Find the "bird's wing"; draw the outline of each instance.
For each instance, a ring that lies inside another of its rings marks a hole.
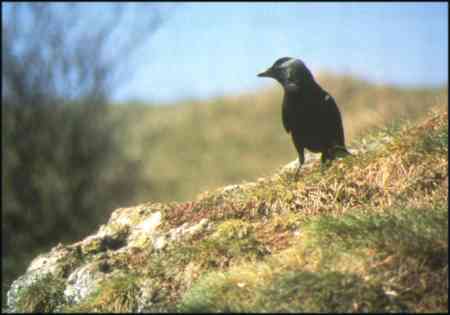
[[[286,103],[286,98],[285,98],[282,105],[282,119],[283,125],[287,133],[290,133],[291,131],[292,126],[291,123],[292,117],[292,113],[290,113],[289,108]]]
[[[333,97],[326,93],[325,98],[325,103],[329,109],[331,114],[330,119],[332,119],[332,125],[336,125],[337,130],[334,131],[337,132],[337,139],[339,142],[335,144],[337,145],[344,146],[345,148],[345,142],[343,126],[341,115],[338,108],[336,103]]]

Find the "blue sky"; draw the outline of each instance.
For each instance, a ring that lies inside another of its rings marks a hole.
[[[127,78],[112,96],[117,102],[132,99],[160,103],[171,102],[186,98],[202,99],[223,94],[244,92],[276,84],[270,80],[259,78],[255,74],[269,66],[277,59],[284,56],[300,57],[314,73],[324,70],[340,73],[350,73],[372,81],[402,85],[439,85],[448,83],[448,2],[425,3],[321,2],[283,2],[244,3],[240,2],[205,3],[201,2],[178,2],[171,4],[165,2],[164,7],[173,7],[166,12],[168,17],[152,37],[132,55],[131,65],[134,75]],[[143,17],[149,16],[152,4],[146,3],[139,12]],[[123,36],[131,35],[123,28]],[[94,6],[85,4],[91,11]]]
[[[437,85],[448,83],[448,3],[295,3],[179,3],[167,20],[143,48],[135,54],[136,73],[115,97],[119,100],[130,98],[167,102],[185,98],[204,98],[227,93],[237,93],[269,85],[275,82],[256,77],[257,72],[269,66],[279,57],[290,56],[301,58],[313,71],[326,70],[340,73],[349,72],[372,81],[408,85]]]

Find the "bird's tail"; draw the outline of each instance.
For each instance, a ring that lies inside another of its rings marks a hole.
[[[334,148],[334,152],[336,157],[344,157],[352,154],[344,147],[346,146],[339,145],[335,145]]]

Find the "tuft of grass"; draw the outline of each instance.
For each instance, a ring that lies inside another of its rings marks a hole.
[[[204,277],[185,297],[179,308],[181,312],[201,313],[206,312],[253,312],[262,313],[273,312],[277,313],[322,312],[372,312],[395,311],[406,311],[407,307],[396,301],[394,302],[386,295],[381,287],[368,283],[357,275],[334,272],[288,271],[275,275],[271,282],[265,283],[266,287],[248,287],[248,282],[236,282],[233,277],[226,274],[222,277],[216,276]]]
[[[169,244],[160,251],[149,253],[139,260],[137,272],[143,277],[151,279],[151,309],[187,312],[321,312],[325,311],[346,312],[439,312],[448,310],[448,184],[448,141],[444,140],[448,132],[448,112],[439,109],[419,123],[380,129],[369,134],[368,146],[375,142],[376,147],[335,161],[324,171],[319,170],[320,161],[313,161],[303,168],[297,181],[284,170],[255,182],[230,186],[201,194],[194,201],[157,205],[163,216],[162,230],[166,232],[183,224],[192,225],[206,218],[209,227],[190,238]],[[97,304],[85,304],[95,311],[101,309]],[[115,292],[108,293],[120,301]]]
[[[91,312],[97,312],[128,313],[137,312],[139,304],[140,289],[137,284],[138,278],[133,275],[120,275],[103,281],[99,284],[99,288],[93,293],[78,304],[66,306],[63,312],[74,312],[78,313]]]
[[[58,307],[66,302],[64,296],[65,282],[49,273],[28,287],[20,290],[18,294],[17,308],[20,312],[33,313],[51,313],[56,311]]]
[[[112,108],[111,115],[119,115],[128,121],[129,129],[123,131],[123,143],[131,159],[141,161],[143,167],[142,171],[150,181],[150,185],[143,185],[134,202],[150,200],[161,201],[180,201],[193,199],[200,192],[245,180],[253,181],[262,176],[267,176],[275,172],[279,167],[297,158],[297,154],[289,136],[283,129],[280,119],[281,115],[282,89],[278,87],[271,89],[261,90],[233,96],[224,96],[204,101],[187,101],[156,107],[144,105],[117,106]],[[434,106],[445,108],[448,103],[447,98],[448,92],[446,87],[425,89],[417,89],[378,85],[348,76],[338,76],[330,74],[322,74],[317,77],[320,84],[330,92],[336,100],[342,113],[345,134],[347,142],[352,149],[352,142],[366,135],[369,131],[386,125],[399,126],[405,120],[416,121]]]
[[[448,126],[444,126],[438,129],[432,129],[428,134],[424,136],[418,144],[418,150],[432,153],[436,151],[441,152],[448,150]]]
[[[267,288],[263,288],[259,293],[255,303],[258,312],[333,312],[341,313],[350,312],[368,312],[407,311],[407,307],[396,301],[391,301],[380,285],[374,285],[365,281],[360,277],[354,274],[343,273],[334,271],[321,272],[295,271],[288,271],[279,275]]]
[[[339,217],[330,215],[318,216],[303,225],[304,234],[295,248],[286,251],[264,262],[242,265],[225,272],[212,272],[204,276],[184,295],[179,307],[182,312],[355,312],[443,311],[447,308],[448,268],[448,210],[443,207],[434,209],[390,209],[381,214],[368,211],[354,211]]]
[[[256,238],[254,228],[251,224],[241,220],[231,219],[220,224],[215,232],[208,238],[206,238],[197,244],[199,249],[198,254],[195,260],[199,261],[201,265],[205,264],[211,267],[224,267],[229,265],[231,261],[253,260],[261,258],[269,252],[261,242]]]
[[[315,233],[316,245],[327,246],[339,246],[339,251],[347,251],[359,247],[369,247],[390,256],[395,254],[420,259],[424,264],[441,268],[448,263],[446,245],[448,241],[448,209],[444,208],[418,209],[409,209],[386,209],[381,213],[370,213],[370,211],[354,211],[338,218],[328,215],[323,215],[312,223],[308,228],[310,233]]]
[[[370,141],[362,145],[363,149],[375,143],[376,147],[335,161],[325,170],[320,170],[320,160],[305,164],[297,181],[287,169],[254,182],[230,186],[201,194],[193,201],[162,204],[145,204],[149,208],[160,211],[163,219],[159,232],[163,234],[184,225],[190,227],[207,218],[206,227],[190,237],[173,242],[158,250],[135,248],[129,252],[108,251],[123,246],[121,234],[104,244],[93,244],[91,253],[105,250],[109,267],[125,273],[102,282],[99,290],[77,305],[68,306],[65,310],[72,312],[103,311],[107,312],[162,311],[203,312],[440,312],[448,310],[448,142],[448,112],[441,110],[432,112],[424,121],[387,130],[379,129],[367,135]],[[77,255],[67,267],[67,273],[80,263]],[[137,298],[147,301],[143,308]]]

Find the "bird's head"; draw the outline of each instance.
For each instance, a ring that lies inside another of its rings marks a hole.
[[[272,78],[276,80],[287,90],[296,90],[307,83],[314,81],[312,74],[309,70],[301,60],[289,57],[284,57],[277,60],[271,67],[264,71],[258,74],[259,77],[267,77]]]

